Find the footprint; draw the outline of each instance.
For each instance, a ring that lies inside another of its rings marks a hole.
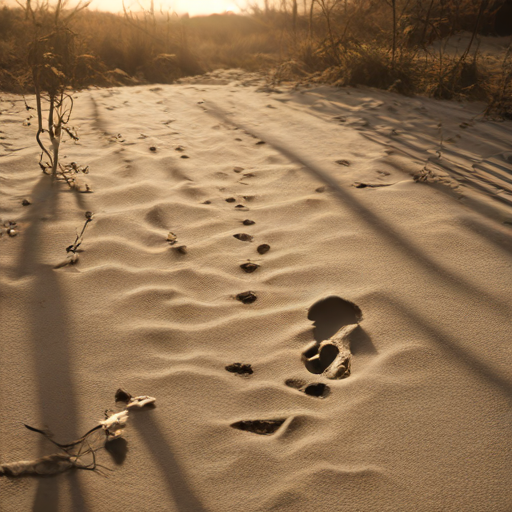
[[[251,364],[235,363],[228,365],[224,368],[229,372],[241,375],[246,376],[253,374],[253,370]]]
[[[307,384],[306,382],[299,379],[289,379],[285,381],[286,385],[304,393],[307,395],[320,398],[326,398],[330,393],[330,387],[323,383],[313,383]]]
[[[260,435],[271,435],[275,433],[281,426],[285,421],[285,419],[275,419],[271,420],[244,420],[231,424],[231,427],[240,430],[251,432]]]
[[[357,329],[362,318],[362,313],[359,307],[351,302],[335,296],[330,296],[315,303],[308,312],[308,319],[313,320],[315,327],[315,340],[305,348],[301,357],[307,370],[314,374],[321,374],[330,379],[341,379],[350,376],[352,354],[350,344],[350,335]]]

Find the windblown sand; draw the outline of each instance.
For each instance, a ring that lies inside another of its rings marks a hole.
[[[98,462],[111,469],[106,478],[91,471],[74,470],[54,477],[0,478],[1,511],[309,512],[318,511],[512,511],[511,367],[512,123],[482,119],[483,106],[415,99],[367,89],[334,89],[326,87],[265,88],[256,77],[233,71],[172,85],[82,91],[75,95],[74,123],[81,141],[63,143],[63,161],[91,166],[85,178],[94,193],[78,194],[61,182],[56,186],[38,169],[34,119],[29,120],[21,97],[3,95],[0,104],[0,217],[17,223],[18,236],[0,236],[0,391],[0,464],[50,455],[56,448],[22,424],[50,429],[60,443],[70,442],[98,424],[120,386],[135,395],[148,394],[157,398],[156,408],[129,414],[124,453],[97,452]],[[300,353],[321,334],[307,315],[310,306],[331,295],[358,305],[363,317],[351,338],[352,372],[348,378],[333,380],[307,370]],[[84,211],[93,212],[76,265],[54,270],[84,222]],[[274,434],[262,435],[230,426],[247,420],[279,420]],[[312,383],[327,384],[325,397],[311,396],[300,390]],[[250,364],[254,373],[245,376],[225,370],[232,363]],[[235,296],[252,290],[257,300],[245,305]],[[250,261],[260,266],[250,274],[239,266]],[[426,184],[413,181],[413,173],[425,176]],[[235,234],[250,234],[252,242],[234,238]],[[170,231],[178,237],[175,245],[166,240]],[[271,247],[264,255],[256,250],[263,243]]]

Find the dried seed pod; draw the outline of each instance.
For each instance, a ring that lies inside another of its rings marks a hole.
[[[123,402],[127,403],[131,400],[132,396],[122,388],[120,388],[116,391],[115,396],[115,402]]]
[[[255,293],[251,291],[246,291],[248,292],[243,292],[237,295],[236,298],[238,300],[245,304],[250,304],[256,301],[257,297]]]
[[[252,262],[246,262],[248,263],[241,264],[240,267],[247,273],[251,273],[258,269],[261,266],[257,264]]]
[[[239,233],[239,234],[232,235],[239,240],[247,242],[251,242],[253,239],[254,238],[250,235],[245,233]]]
[[[90,211],[86,211],[85,214],[85,218],[89,220],[92,220],[93,213]]]
[[[170,245],[174,245],[177,241],[177,235],[171,232],[169,232],[167,236],[167,241],[168,241]]]
[[[257,247],[257,252],[262,255],[269,251],[270,250],[270,246],[267,244],[261,244],[261,245]]]
[[[181,155],[181,158],[184,159],[188,159],[191,158],[187,155]]]
[[[261,145],[266,144],[266,142],[261,140],[257,142],[256,145]]]

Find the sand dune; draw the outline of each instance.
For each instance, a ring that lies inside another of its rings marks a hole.
[[[4,398],[0,423],[0,464],[53,454],[52,444],[22,426],[48,427],[62,444],[77,438],[103,418],[103,410],[114,407],[114,393],[118,387],[157,398],[155,409],[131,413],[120,453],[98,452],[98,461],[113,470],[106,478],[78,469],[52,477],[0,478],[1,510],[68,511],[147,510],[180,512],[357,510],[366,511],[507,511],[512,509],[510,402],[512,392],[511,319],[512,125],[482,118],[482,105],[433,101],[366,89],[263,87],[259,77],[233,70],[168,86],[87,90],[76,94],[74,119],[81,141],[63,145],[64,161],[91,166],[86,178],[94,193],[79,195],[60,183],[56,188],[38,170],[34,133],[20,96],[3,95],[0,102],[0,219],[16,223],[18,235],[11,238],[3,226],[0,241],[0,384]],[[348,324],[356,324],[349,337],[350,371],[335,378],[312,372],[307,359],[319,355],[329,362],[336,354],[333,345],[322,354],[321,343]],[[85,211],[93,211],[76,264],[54,270],[83,224]],[[311,306],[332,295],[361,311],[353,317],[336,300],[311,317]],[[251,365],[252,375],[225,370],[233,363]],[[236,300],[243,292],[253,292],[253,303]],[[265,243],[271,248],[262,254],[257,249]],[[315,347],[307,358],[300,356],[309,347]],[[258,265],[247,272],[244,263]],[[177,243],[166,240],[171,231]]]

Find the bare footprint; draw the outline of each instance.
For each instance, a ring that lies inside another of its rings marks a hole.
[[[309,372],[316,374],[321,374],[330,379],[342,379],[350,376],[352,354],[350,344],[350,335],[357,329],[362,318],[362,313],[359,307],[351,302],[335,296],[330,296],[315,303],[308,312],[308,319],[313,320],[315,325],[315,341],[308,345],[302,353],[302,359]]]

